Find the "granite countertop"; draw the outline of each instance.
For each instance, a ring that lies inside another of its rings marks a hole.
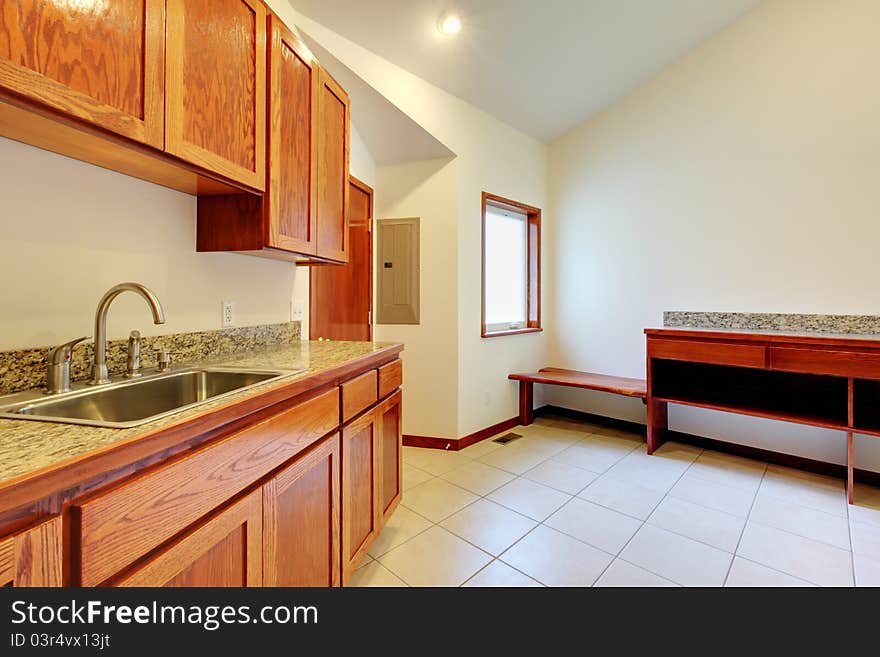
[[[282,344],[255,351],[234,354],[185,364],[194,365],[262,369],[305,370],[259,384],[251,388],[167,417],[132,428],[120,429],[0,418],[0,484],[8,481],[118,443],[147,435],[271,390],[343,365],[356,359],[369,356],[396,346],[391,343],[326,341],[322,342],[313,341]]]

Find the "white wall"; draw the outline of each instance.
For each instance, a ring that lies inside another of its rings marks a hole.
[[[115,301],[108,318],[108,337],[120,338],[136,327],[147,335],[221,328],[221,303],[225,299],[236,301],[236,326],[288,321],[295,271],[294,265],[250,256],[218,253],[195,253],[196,198],[143,181],[5,139],[0,139],[0,161],[6,163],[0,183],[0,278],[4,281],[0,317],[0,350],[54,344],[82,335],[92,335],[95,308],[101,296],[111,285],[128,280],[142,282],[156,292],[166,311],[167,324],[154,327],[144,301],[134,295],[123,295]]]
[[[456,313],[458,337],[457,351],[442,354],[449,363],[458,361],[458,382],[453,394],[458,398],[457,432],[451,435],[426,426],[424,432],[429,435],[463,436],[517,414],[516,386],[505,378],[512,370],[537,368],[544,363],[547,340],[545,333],[487,339],[480,339],[480,217],[481,191],[490,191],[542,208],[547,198],[547,149],[545,145],[387,61],[304,16],[296,14],[294,22],[370,85],[457,154],[458,209],[444,219],[454,224],[458,237],[455,247],[422,241],[422,252],[443,248],[450,250],[441,257],[448,262],[457,262],[457,270],[445,272],[457,280],[457,300],[449,305],[449,313]],[[404,406],[405,423],[412,428],[416,419],[408,417],[407,402]],[[376,195],[382,196],[382,175]],[[422,276],[426,286],[437,284]],[[552,220],[545,214],[545,226]],[[407,367],[414,366],[409,358]]]
[[[458,210],[458,161],[454,159],[439,159],[382,167],[378,168],[375,202],[376,219],[420,217],[420,325],[374,325],[375,340],[404,342],[404,402],[403,433],[426,436],[457,437],[459,410],[457,390],[459,370],[456,354],[458,349],[457,312],[457,224],[453,220]]]
[[[643,87],[551,145],[550,175],[554,220],[545,234],[554,289],[548,304],[556,319],[550,359],[555,364],[626,376],[644,376],[644,327],[660,325],[663,310],[689,310],[877,314],[880,303],[876,257],[880,236],[880,41],[876,36],[880,7],[876,0],[772,0],[734,24]],[[839,463],[845,462],[844,440],[839,433],[675,407],[670,411],[671,428]],[[546,395],[554,403],[641,421],[645,418],[641,403],[553,388]],[[880,471],[880,441],[865,438],[856,443],[857,466]]]

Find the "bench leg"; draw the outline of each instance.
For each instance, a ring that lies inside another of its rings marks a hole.
[[[666,402],[656,402],[649,398],[647,402],[647,454],[651,454],[663,444],[668,427],[668,406]]]
[[[534,416],[533,403],[533,382],[520,381],[519,396],[519,423],[523,426],[527,426],[533,423]]]

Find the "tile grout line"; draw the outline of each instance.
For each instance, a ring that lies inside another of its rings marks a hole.
[[[641,523],[639,527],[626,542],[617,553],[612,560],[594,581],[591,587],[595,587],[595,585],[604,575],[610,567],[620,556],[626,548],[632,541],[642,530],[653,513],[666,498],[671,490],[681,479],[699,457],[705,450],[701,449],[695,458],[682,472],[664,496],[659,501],[648,515]],[[623,561],[629,563],[666,580],[679,584],[666,577],[642,567],[623,559]]]
[[[736,560],[738,551],[749,522],[752,512],[765,477],[767,472],[767,466],[766,464],[764,470],[762,473],[761,479],[752,499],[745,521],[733,553],[733,557],[729,565],[723,582],[721,587],[726,587],[732,567],[734,561]]]
[[[856,575],[855,552],[852,536],[853,529],[852,528],[852,521],[850,511],[849,494],[848,496],[849,491],[846,491],[847,497],[847,527],[850,544],[850,552],[852,572],[853,584],[854,588],[858,587]],[[855,502],[854,495],[855,491],[853,491],[853,503]]]

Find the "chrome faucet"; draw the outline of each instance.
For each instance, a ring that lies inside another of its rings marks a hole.
[[[140,367],[140,344],[141,336],[139,331],[133,330],[130,334],[128,343],[127,358],[127,369],[124,376],[127,378],[137,378],[141,376]]]
[[[70,391],[70,364],[73,348],[79,343],[87,339],[87,337],[81,337],[56,347],[50,351],[47,359],[46,380],[46,394],[56,394]]]
[[[143,297],[150,307],[155,324],[165,324],[164,312],[158,299],[152,291],[139,283],[127,282],[113,287],[103,296],[98,305],[95,320],[94,360],[89,385],[102,385],[110,382],[106,362],[106,319],[109,308],[113,300],[120,294],[126,291],[136,292]]]

